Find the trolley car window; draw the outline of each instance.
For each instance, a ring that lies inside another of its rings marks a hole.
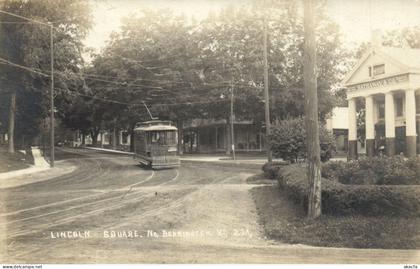
[[[177,143],[177,135],[176,131],[152,131],[154,132],[150,132],[149,137],[150,137],[149,140],[152,144],[167,145],[173,145]]]
[[[173,145],[177,143],[177,132],[175,131],[170,131],[166,133],[166,139],[167,145]]]

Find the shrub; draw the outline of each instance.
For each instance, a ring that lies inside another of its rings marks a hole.
[[[275,157],[279,157],[293,163],[298,161],[298,159],[306,158],[306,133],[304,119],[302,118],[294,118],[280,121],[277,125],[273,125],[271,134],[268,138],[270,142],[271,148]],[[321,159],[323,161],[328,161],[331,157],[334,150],[335,152],[335,142],[333,134],[320,124],[320,137]]]
[[[420,163],[418,158],[405,159],[399,155],[391,158],[386,157],[378,158],[364,158],[349,162],[331,162],[322,166],[322,176],[327,179],[340,182],[344,184],[365,185],[373,184],[384,185],[416,185],[420,184]]]
[[[265,177],[271,179],[275,179],[278,177],[280,170],[280,166],[283,165],[284,165],[284,163],[278,162],[272,162],[270,163],[268,162],[264,164],[262,168]]]
[[[337,215],[345,215],[358,214],[371,216],[376,215],[403,216],[420,216],[420,187],[416,186],[401,186],[355,185],[346,185],[330,180],[322,179],[322,211],[324,214]],[[307,202],[308,184],[306,178],[306,170],[304,166],[300,165],[290,165],[279,170],[278,182],[281,189],[285,191],[290,199],[300,204],[307,210]]]

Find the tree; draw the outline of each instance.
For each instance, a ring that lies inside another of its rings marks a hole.
[[[39,133],[41,120],[48,116],[49,104],[48,90],[50,85],[49,73],[50,67],[50,30],[48,26],[35,23],[3,13],[0,16],[0,21],[6,21],[10,23],[0,24],[1,34],[0,39],[2,58],[10,62],[26,67],[27,68],[19,68],[14,65],[4,63],[0,66],[3,76],[0,78],[3,86],[1,90],[9,92],[11,101],[16,100],[16,110],[10,104],[9,124],[16,122],[16,128],[9,127],[9,132],[16,129],[16,135],[29,143]],[[77,72],[82,61],[81,55],[82,41],[86,34],[90,24],[89,8],[88,3],[80,0],[69,2],[65,0],[54,1],[50,0],[6,0],[1,2],[0,6],[2,10],[44,23],[53,22],[54,26],[54,64],[57,71],[56,82],[58,100],[63,96],[68,96],[68,84],[67,75]],[[13,145],[15,135],[8,138]]]
[[[301,117],[288,119],[279,121],[274,125],[272,127],[272,134],[268,136],[274,156],[294,163],[299,161],[299,159],[306,159],[308,155],[308,151],[306,142],[307,140],[307,132],[305,126],[305,119]],[[321,161],[328,161],[331,157],[334,150],[335,152],[335,140],[332,133],[324,127],[320,127],[319,137],[321,153],[320,154]]]
[[[232,84],[235,92],[234,109],[237,120],[253,120],[256,125],[260,127],[264,121],[263,72],[263,49],[261,45],[264,13],[253,5],[239,8],[229,7],[216,14],[211,14],[202,22],[188,21],[184,16],[176,16],[169,10],[144,10],[139,14],[123,20],[121,31],[114,33],[102,53],[95,57],[89,72],[85,72],[86,83],[96,104],[88,107],[92,110],[103,110],[102,117],[91,124],[98,125],[100,121],[113,125],[114,117],[118,118],[118,128],[132,129],[137,121],[149,118],[142,102],[149,106],[154,116],[175,121],[181,130],[184,122],[196,118],[225,119],[230,120],[229,108]],[[301,60],[303,49],[303,26],[297,19],[298,13],[294,1],[286,1],[287,8],[272,8],[267,11],[268,55],[270,64],[269,77],[270,91],[272,95],[271,114],[277,119],[303,115],[303,64]],[[320,64],[319,73],[320,118],[324,119],[334,105],[336,100],[330,89],[338,80],[340,69],[337,67],[341,53],[338,27],[320,15],[318,53],[323,60]],[[115,103],[105,101],[113,100]]]
[[[320,150],[319,137],[318,114],[317,89],[316,50],[315,25],[315,9],[313,0],[304,0],[304,30],[305,34],[304,49],[304,75],[305,97],[305,112],[306,118],[305,122],[307,135],[307,148],[308,152],[307,167],[307,177],[309,185],[308,204],[308,218],[315,219],[321,215],[321,173]]]

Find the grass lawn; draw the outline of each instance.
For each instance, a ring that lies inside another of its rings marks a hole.
[[[256,187],[251,190],[252,196],[256,204],[260,224],[263,226],[266,236],[271,239],[285,243],[302,244],[317,246],[361,248],[411,249],[420,249],[420,217],[404,218],[381,216],[383,217],[369,217],[357,215],[353,216],[338,216],[324,215],[316,220],[311,221],[306,219],[305,213],[301,207],[288,200],[287,196],[276,185],[270,186]],[[249,183],[258,181],[254,176]]]
[[[32,158],[27,158],[26,155],[18,151],[17,150],[15,154],[11,154],[7,153],[7,148],[5,147],[0,147],[0,173],[27,168],[31,165]]]

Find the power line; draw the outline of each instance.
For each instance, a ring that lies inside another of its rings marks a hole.
[[[6,64],[19,68],[23,69],[27,71],[35,73],[46,77],[50,77],[50,75],[48,75],[42,72],[38,71],[37,71],[33,68],[28,67],[14,63],[5,59],[0,57],[0,64]]]
[[[12,13],[2,10],[0,10],[0,13],[2,13],[15,17],[28,21],[35,23],[37,23],[47,26],[49,26],[50,28],[51,24],[49,23],[43,22],[35,20],[22,16]]]
[[[73,91],[70,91],[70,94],[72,94],[92,99],[105,102],[118,104],[130,106],[142,106],[145,104],[141,103],[130,103],[113,100],[108,99],[100,97],[89,95],[88,95]],[[193,102],[189,102],[169,103],[152,103],[151,106],[171,106],[184,105],[205,104],[216,103],[230,101],[226,99],[222,99],[220,100],[200,101]],[[62,88],[55,88],[59,90]]]
[[[84,78],[90,80],[97,81],[119,85],[125,85],[133,87],[149,88],[150,89],[163,90],[169,92],[173,94],[177,94],[182,95],[181,93],[177,93],[163,88],[165,87],[140,84],[125,81],[125,82],[109,80],[94,78],[99,75],[91,75],[93,74],[87,75],[83,74]],[[40,69],[21,65],[17,64],[0,57],[0,64],[6,64],[32,72],[41,75],[45,77],[50,77],[48,73],[52,73],[47,70],[44,74],[44,71]],[[223,82],[207,83],[203,85],[199,85],[198,87],[207,86],[213,86],[214,88],[226,86],[229,86],[228,82],[222,81]],[[248,88],[259,89],[263,87],[257,86],[236,82],[233,84]],[[55,71],[54,73],[62,76],[66,74],[65,72],[61,71]],[[194,86],[186,88],[186,87],[181,89],[193,89]],[[159,80],[148,80],[153,81],[160,83],[162,82]],[[168,84],[173,83],[177,83],[176,81],[172,82],[171,81],[167,81]],[[108,78],[122,79],[117,77],[110,77]],[[188,84],[188,82],[177,82],[181,84],[183,83]],[[98,76],[101,77],[107,77],[109,76]]]
[[[150,86],[151,85],[136,84],[127,82],[123,82],[113,81],[101,79],[95,78],[87,77],[85,78],[90,80],[104,82],[110,83],[122,85],[126,85],[142,87],[147,87],[147,88],[163,90],[163,88],[162,87]]]
[[[0,24],[33,24],[33,22],[22,22],[8,21],[0,21]]]

